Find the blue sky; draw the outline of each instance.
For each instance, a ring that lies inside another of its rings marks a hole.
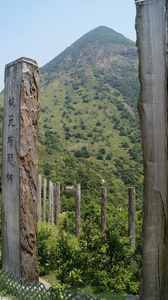
[[[132,40],[136,41],[135,24],[135,7],[134,0],[0,0],[0,74],[0,92],[4,84],[4,69],[6,64],[23,56],[35,59],[40,67],[48,62],[64,50],[84,34],[101,25],[111,28]]]

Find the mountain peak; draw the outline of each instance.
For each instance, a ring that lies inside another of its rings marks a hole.
[[[93,62],[93,58],[96,58],[98,51],[103,56],[108,56],[111,51],[109,49],[111,48],[113,55],[117,51],[126,51],[123,49],[135,47],[135,43],[131,41],[125,37],[121,34],[105,26],[100,26],[90,31],[74,42],[71,46],[67,48],[60,54],[39,70],[43,74],[46,72],[50,74],[57,72],[65,63],[67,68],[69,63],[72,68],[72,63],[75,64],[79,57],[84,57]],[[134,52],[136,52],[135,48]],[[102,51],[99,50],[102,49]]]
[[[108,27],[104,26],[100,26],[90,31],[84,35],[78,40],[77,41],[85,39],[88,41],[100,40],[116,43],[120,43],[133,45],[135,43],[129,40],[121,34]]]

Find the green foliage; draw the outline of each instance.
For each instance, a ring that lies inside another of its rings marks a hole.
[[[103,160],[103,155],[100,153],[97,154],[97,159],[99,160]]]
[[[127,142],[123,142],[122,145],[123,148],[125,149],[129,148],[129,144]]]
[[[51,174],[51,165],[48,163],[47,162],[44,166],[44,174],[47,176]]]
[[[129,238],[127,237],[126,218],[124,211],[122,212],[124,218],[116,211],[115,217],[113,216],[112,220],[109,220],[105,233],[103,235],[100,231],[97,217],[85,220],[82,224],[82,230],[81,235],[77,238],[63,231],[55,232],[51,235],[51,231],[44,227],[39,227],[39,237],[38,248],[40,259],[40,270],[44,275],[44,271],[48,272],[48,264],[51,271],[52,270],[56,270],[56,278],[60,283],[70,287],[77,286],[90,286],[96,292],[106,291],[125,292],[136,294],[139,292],[141,256],[141,249],[138,242],[135,250],[129,247]],[[141,241],[141,235],[139,235],[138,240]]]
[[[48,273],[50,269],[49,262],[49,258],[48,249],[47,240],[51,235],[51,229],[47,228],[47,226],[43,226],[38,233],[38,255],[39,267],[39,271],[41,275]]]
[[[90,131],[87,135],[87,137],[93,137],[93,133],[91,132]]]
[[[82,151],[78,150],[74,152],[75,157],[81,157],[82,155],[81,156],[81,152]]]
[[[105,150],[106,149],[102,148],[100,150],[99,148],[99,152],[102,154],[105,154]]]
[[[81,279],[82,273],[79,269],[74,268],[74,269],[70,271],[69,275],[69,279],[71,286],[77,286],[81,284],[82,282],[83,284],[83,280]]]
[[[123,169],[123,165],[121,161],[119,160],[121,159],[115,159],[115,166]]]
[[[112,158],[111,154],[107,154],[106,159],[107,160],[111,160],[111,156]]]

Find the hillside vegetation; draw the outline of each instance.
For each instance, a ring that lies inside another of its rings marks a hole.
[[[61,209],[60,232],[52,237],[46,238],[46,228],[39,229],[39,253],[40,273],[45,274],[53,270],[58,281],[62,284],[73,286],[73,280],[79,283],[82,281],[84,286],[91,285],[95,291],[109,291],[133,293],[138,294],[140,283],[141,249],[141,213],[143,169],[140,140],[140,129],[137,108],[137,102],[139,91],[139,84],[137,75],[138,62],[135,44],[121,35],[106,27],[98,27],[85,35],[46,65],[40,69],[41,92],[40,96],[41,106],[39,126],[39,171],[45,178],[61,182]],[[136,186],[136,249],[130,249],[128,235],[128,186]],[[75,243],[74,237],[75,221],[75,190],[66,190],[66,186],[73,185],[81,183],[82,194],[81,209],[81,234]],[[100,231],[101,209],[101,186],[106,186],[108,191],[107,220],[107,226],[106,235],[102,235]]]
[[[142,183],[143,175],[139,123],[137,111],[137,101],[139,90],[139,84],[137,76],[137,53],[135,43],[109,28],[102,26],[87,33],[50,62],[40,69],[40,109],[39,132],[39,172],[45,178],[61,182],[62,196],[62,211],[71,210],[74,197],[73,192],[64,190],[65,186],[80,183],[82,188],[82,196],[83,206],[88,205],[94,206],[100,202],[102,184],[108,187],[108,203],[113,205],[117,208],[126,209],[128,205],[127,194],[127,186],[135,186],[137,194],[137,210],[141,208],[142,194]],[[2,140],[3,94],[0,94],[0,137]]]
[[[45,179],[61,182],[61,212],[59,232],[42,225],[39,229],[38,243],[40,275],[46,275],[52,270],[61,284],[76,284],[93,285],[95,291],[109,291],[137,293],[139,289],[139,282],[141,258],[141,213],[143,169],[140,140],[140,129],[137,108],[137,102],[139,91],[139,84],[137,75],[138,61],[135,43],[109,28],[102,26],[87,33],[50,62],[40,69],[40,108],[39,131],[39,172]],[[136,196],[137,222],[136,229],[136,249],[130,249],[128,236],[128,186],[136,186]],[[67,190],[66,186],[79,184],[81,184],[81,218],[82,222],[81,235],[78,239],[74,237],[75,227],[75,190]],[[108,191],[107,220],[107,226],[106,235],[102,235],[100,231],[101,207],[101,186],[106,186]],[[2,146],[3,92],[0,96],[0,153]]]
[[[127,186],[135,186],[137,195],[137,209],[141,209],[143,172],[140,139],[139,120],[137,110],[137,101],[139,90],[139,84],[137,76],[137,55],[135,43],[109,28],[102,26],[87,33],[50,62],[40,69],[40,108],[39,131],[39,172],[45,178],[61,182],[62,211],[74,211],[74,191],[66,191],[65,186],[80,183],[82,190],[82,208],[99,206],[101,199],[101,185],[108,186],[108,204],[119,209],[128,209]],[[2,140],[3,94],[0,94],[0,137]]]
[[[72,195],[64,190],[65,186],[81,183],[82,189],[83,205],[90,205],[100,200],[101,185],[108,186],[108,202],[119,208],[127,208],[127,186],[135,186],[137,193],[137,209],[141,208],[142,192],[142,161],[140,143],[139,121],[137,111],[137,101],[139,90],[139,85],[137,75],[137,54],[135,44],[111,29],[104,27],[99,27],[85,35],[46,65],[40,69],[40,77],[41,85],[40,102],[41,106],[39,128],[39,172],[51,180],[61,182],[63,197],[62,201],[64,210],[70,209],[71,201],[69,201]]]

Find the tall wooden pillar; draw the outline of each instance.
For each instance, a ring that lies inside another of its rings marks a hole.
[[[58,225],[59,221],[60,207],[60,182],[56,182],[54,186],[54,198],[55,202],[54,200],[55,204],[55,225],[59,226]]]
[[[46,222],[46,202],[47,188],[47,179],[44,179],[43,190],[43,222]]]
[[[106,219],[107,203],[107,189],[106,187],[102,187],[102,198],[101,213],[101,233],[102,231],[103,233],[106,228]]]
[[[166,11],[166,7],[167,1],[162,0],[158,1],[146,0],[141,1],[136,0],[136,19],[137,43],[139,58],[139,65],[140,93],[138,105],[141,127],[142,147],[143,153],[144,175],[143,223],[143,251],[142,272],[141,299],[146,300],[155,300],[159,299],[166,300],[168,296],[168,256],[167,252],[168,247],[167,236],[168,229],[167,181],[167,81],[166,58],[166,40],[167,36]]]
[[[130,243],[131,247],[135,247],[135,206],[136,198],[135,187],[129,187],[128,190],[129,206],[129,211],[128,228],[128,235],[130,238]]]
[[[81,197],[81,188],[80,184],[77,184],[76,187],[76,203],[75,218],[75,231],[77,237],[80,233],[80,213]]]
[[[38,263],[37,240],[37,195],[38,173],[38,133],[37,129],[39,110],[39,72],[37,63],[33,60],[26,58],[21,58],[5,66],[5,87],[4,110],[3,139],[2,196],[2,268],[15,274],[15,275],[25,277],[31,280],[38,280]]]
[[[41,174],[38,174],[38,197],[37,212],[37,217],[39,223],[41,220]]]

